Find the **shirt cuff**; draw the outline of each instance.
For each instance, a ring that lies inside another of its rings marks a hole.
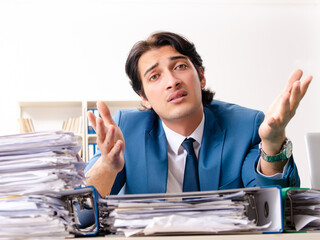
[[[272,179],[282,179],[284,175],[284,173],[286,173],[290,159],[287,162],[283,169],[283,172],[281,173],[277,173],[273,175],[268,176],[261,173],[260,159],[259,159],[256,170],[258,174],[259,174],[265,177]]]

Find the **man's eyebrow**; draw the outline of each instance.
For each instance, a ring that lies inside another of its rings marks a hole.
[[[144,74],[145,77],[146,75],[146,74],[155,68],[160,64],[158,63],[155,64],[149,68],[148,68]]]
[[[187,60],[189,59],[185,56],[179,55],[178,56],[174,56],[170,57],[170,61],[171,60],[183,59]]]

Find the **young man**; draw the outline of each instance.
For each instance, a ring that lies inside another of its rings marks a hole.
[[[97,141],[100,151],[89,163],[86,169],[87,185],[94,185],[103,198],[109,194],[116,194],[125,186],[124,193],[146,193],[190,191],[184,184],[191,175],[194,177],[191,190],[214,190],[268,185],[299,186],[300,182],[297,170],[291,155],[291,142],[286,138],[285,127],[292,118],[312,79],[311,75],[300,82],[302,71],[297,69],[290,77],[285,89],[274,102],[265,116],[260,112],[224,102],[212,100],[214,94],[205,88],[206,82],[202,61],[193,44],[181,36],[167,32],[160,32],[152,35],[145,41],[138,42],[132,49],[127,59],[126,70],[134,90],[140,97],[147,111],[118,111],[113,120],[104,101],[96,103],[102,118],[96,118],[90,112],[88,116],[97,134]],[[184,144],[184,140],[192,138],[194,154],[190,154]],[[195,173],[190,173],[188,161],[192,158],[195,165]]]

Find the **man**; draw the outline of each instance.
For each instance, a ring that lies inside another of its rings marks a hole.
[[[299,186],[300,182],[297,170],[291,155],[291,143],[285,135],[285,127],[292,118],[312,79],[310,75],[301,82],[302,70],[296,70],[290,77],[284,90],[270,107],[265,117],[263,113],[224,102],[213,100],[213,93],[205,88],[206,82],[202,61],[193,44],[181,36],[168,32],[160,32],[152,35],[145,41],[138,42],[132,49],[127,59],[126,70],[133,88],[141,99],[147,111],[118,111],[113,121],[108,108],[104,102],[96,103],[102,118],[97,118],[89,112],[88,117],[97,133],[97,141],[100,151],[89,163],[86,169],[87,185],[94,185],[103,198],[109,194],[116,194],[124,187],[124,193],[145,193],[190,191],[184,184],[191,175],[195,178],[190,183],[195,186],[190,190],[214,190],[268,185]],[[184,139],[192,139],[192,155],[184,145]],[[189,173],[189,161],[196,158],[195,173]]]

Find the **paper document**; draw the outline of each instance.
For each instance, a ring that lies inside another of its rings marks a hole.
[[[259,226],[258,227],[254,219],[249,219],[247,215],[247,211],[251,204],[248,194],[241,190],[233,192],[219,192],[200,192],[176,194],[150,194],[109,196],[105,199],[99,199],[99,206],[100,224],[104,230],[117,234],[124,234],[125,236],[140,235],[165,234],[194,234],[240,232],[261,231],[271,225]]]
[[[320,230],[320,190],[316,190],[308,189],[310,190],[300,189],[293,189],[287,192],[287,196],[285,212],[286,218],[285,224],[287,229],[290,230],[294,229],[297,231],[316,231]]]
[[[66,203],[60,200],[60,191],[70,190],[85,184],[85,178],[83,173],[83,169],[85,165],[77,154],[81,147],[77,137],[72,133],[60,131],[53,132],[37,132],[4,136],[0,136],[0,226],[1,232],[0,239],[65,239],[65,237],[70,237],[74,224],[73,219],[66,207]]]

